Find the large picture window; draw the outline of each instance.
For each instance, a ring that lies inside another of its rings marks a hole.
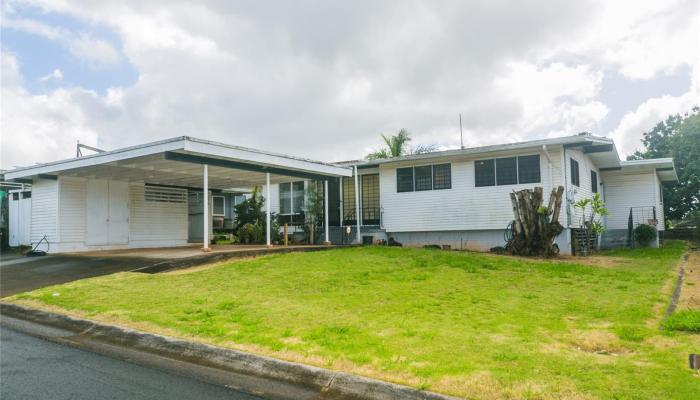
[[[475,168],[475,186],[479,187],[499,185],[506,185],[536,183],[541,182],[540,165],[540,155],[529,155],[527,156],[509,157],[493,159],[477,160],[474,162]]]
[[[577,161],[570,157],[571,182],[572,184],[578,187],[580,184],[579,165],[578,161]]]
[[[427,191],[432,190],[447,189],[451,189],[451,164],[448,163],[444,164],[430,165],[402,168],[397,168],[397,192]]]
[[[446,189],[451,189],[451,164],[439,164],[433,166],[433,187],[435,190]]]
[[[421,191],[432,190],[432,166],[428,165],[429,166],[424,166],[414,167],[415,185],[415,191]]]
[[[397,171],[397,192],[410,192],[414,190],[413,167],[408,168],[399,168],[395,171]]]

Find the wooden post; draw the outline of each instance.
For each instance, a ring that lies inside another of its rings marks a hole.
[[[284,233],[284,246],[288,246],[288,225],[286,222],[284,225],[283,235]]]

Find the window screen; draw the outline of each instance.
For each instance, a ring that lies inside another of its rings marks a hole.
[[[343,177],[342,181],[343,197],[343,219],[345,224],[354,224],[356,221],[355,192],[354,178]]]
[[[293,212],[296,214],[301,213],[304,207],[304,181],[298,181],[292,183],[293,208]]]
[[[495,164],[493,159],[488,160],[479,160],[475,161],[475,186],[479,187],[484,186],[495,186]]]
[[[595,171],[591,170],[590,172],[591,176],[591,192],[594,193],[598,193],[598,179],[597,174]]]
[[[410,168],[399,168],[395,171],[397,171],[397,192],[408,192],[413,191],[414,187],[413,174],[413,167]]]
[[[433,187],[435,190],[444,189],[451,189],[451,164],[439,164],[433,166]]]
[[[217,216],[224,216],[225,214],[225,205],[224,207],[225,197],[223,196],[212,196],[212,215]]]
[[[520,184],[533,183],[538,183],[541,181],[540,172],[540,155],[531,155],[529,156],[518,156],[518,176]]]
[[[280,214],[291,214],[291,183],[287,182],[288,183],[279,183],[279,194]]]
[[[509,158],[502,158],[496,159],[496,163],[497,185],[509,185],[517,183],[517,161],[515,157],[511,157]]]
[[[22,192],[22,197],[23,199],[27,199],[31,198],[32,194],[31,192]]]
[[[572,158],[570,159],[571,171],[571,180],[572,184],[576,186],[580,186],[579,165],[577,161]]]
[[[362,215],[362,225],[379,225],[380,221],[380,207],[379,184],[379,174],[368,174],[366,175],[361,175],[361,193]]]
[[[415,182],[415,191],[421,191],[432,190],[432,166],[420,166],[414,168]]]

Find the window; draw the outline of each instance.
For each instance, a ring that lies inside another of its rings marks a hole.
[[[475,184],[477,187],[490,186],[495,186],[495,161],[492,159],[488,160],[479,160],[475,161]]]
[[[591,175],[591,192],[594,193],[598,193],[598,180],[597,173],[594,171],[592,170],[590,171]]]
[[[432,166],[424,166],[414,167],[415,185],[415,191],[421,191],[432,190]]]
[[[571,183],[576,186],[580,186],[579,165],[578,161],[577,161],[572,158],[570,158],[571,174]]]
[[[291,214],[291,183],[279,183],[279,204],[280,214]]]
[[[356,223],[355,191],[354,177],[349,178],[345,177],[342,179],[343,201],[343,219],[345,224],[351,224]]]
[[[224,216],[225,214],[225,209],[224,205],[225,201],[225,197],[223,196],[212,196],[212,215],[217,216]]]
[[[395,171],[397,171],[397,192],[410,192],[414,190],[413,170],[412,166],[408,168],[399,168]]]
[[[435,190],[446,189],[451,189],[451,164],[439,164],[433,166],[433,187]]]
[[[30,192],[23,192],[22,194],[22,198],[24,199],[28,199],[31,198],[32,193]]]
[[[380,225],[380,212],[379,179],[379,174],[367,174],[360,176],[361,180],[361,194],[362,216],[362,225]]]
[[[284,215],[297,214],[302,212],[304,204],[304,181],[298,181],[294,182],[279,183],[279,192],[280,214]]]
[[[540,155],[530,155],[526,156],[510,157],[475,161],[475,186],[478,187],[500,185],[511,185],[516,184],[539,183],[541,179],[540,172]]]
[[[298,181],[292,183],[293,207],[293,213],[298,214],[303,211],[304,203],[304,181]]]
[[[508,185],[517,184],[517,161],[516,157],[511,157],[509,158],[500,158],[496,159],[496,177],[497,185]]]
[[[12,193],[12,200],[19,200],[19,193],[15,192],[16,193]]]
[[[528,156],[518,156],[518,179],[520,184],[535,183],[539,183],[541,179],[540,174],[540,155],[530,155]]]

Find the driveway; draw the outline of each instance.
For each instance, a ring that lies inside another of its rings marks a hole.
[[[0,297],[6,297],[14,294],[39,288],[85,278],[109,274],[122,271],[126,271],[152,265],[158,261],[151,258],[107,257],[96,257],[76,255],[49,255],[41,257],[24,257],[14,254],[3,254],[0,258]]]

